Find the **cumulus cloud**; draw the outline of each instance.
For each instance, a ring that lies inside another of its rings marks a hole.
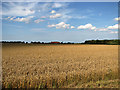
[[[8,20],[10,17],[7,17]]]
[[[89,28],[93,30],[97,28],[92,26],[93,27]]]
[[[119,21],[120,19],[120,17],[116,18],[114,18],[114,20]]]
[[[112,26],[109,26],[106,28],[111,29],[118,29],[118,24],[116,24]]]
[[[65,28],[69,29],[70,24],[67,24],[63,22],[59,22],[61,23],[56,24],[56,28]]]
[[[52,14],[56,12],[57,11],[53,10],[51,12]]]
[[[29,23],[30,21],[34,16],[30,16],[28,17],[24,17],[26,18],[20,17],[12,17],[9,19],[13,21],[22,22]]]
[[[10,21],[14,19],[15,17],[8,16],[10,17],[3,18],[1,19],[9,20],[10,20]]]
[[[74,29],[76,27],[72,26],[71,25],[71,29]]]
[[[48,25],[48,27],[55,27],[57,25],[51,24],[53,25]]]
[[[48,27],[56,27],[57,29],[61,28],[68,29],[70,28],[70,24],[66,24],[65,22],[61,22],[57,24],[48,25]]]
[[[9,17],[6,19],[9,19],[11,21],[17,17]]]
[[[45,21],[45,20],[38,19],[33,21],[35,22],[36,23],[37,23]]]
[[[52,19],[57,18],[58,18],[62,16],[61,14],[56,14],[54,15],[50,15],[50,18],[54,18]]]
[[[78,26],[77,30],[78,29],[89,29],[93,30],[97,28],[95,27],[91,24],[85,24],[87,25],[82,25]]]

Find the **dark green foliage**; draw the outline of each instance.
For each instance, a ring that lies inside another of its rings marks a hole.
[[[100,44],[113,45],[120,45],[120,40],[116,40],[118,39],[114,40],[88,40],[83,43],[84,44]]]
[[[5,44],[3,43],[12,44],[56,44],[54,45],[59,44],[99,44],[112,45],[120,45],[120,40],[118,39],[114,39],[116,40],[87,40],[83,43],[79,43],[69,42],[64,43],[66,42],[43,42],[37,41],[39,42],[34,41],[34,42],[31,41],[30,43],[22,41],[4,41],[0,42],[0,43]]]

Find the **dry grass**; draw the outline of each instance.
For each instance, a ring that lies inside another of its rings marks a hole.
[[[16,87],[21,88],[19,87],[26,88],[47,88],[74,87],[86,87],[83,85],[84,86],[80,86],[85,83],[101,81],[102,80],[104,81],[118,79],[118,46],[116,45],[3,45],[3,49],[2,51],[3,55],[2,59],[3,77],[3,88],[10,87]],[[115,85],[114,88],[118,88],[118,85]]]

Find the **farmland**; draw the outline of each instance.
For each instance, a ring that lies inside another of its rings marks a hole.
[[[109,88],[117,88],[118,86],[118,45],[30,45],[24,44],[18,45],[13,44],[9,45],[10,44],[6,45],[3,45],[2,50],[2,77],[3,81],[2,82],[3,88],[11,88],[9,87],[18,88]]]

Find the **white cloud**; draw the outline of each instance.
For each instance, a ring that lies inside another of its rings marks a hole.
[[[87,25],[82,25],[78,26],[77,30],[78,29],[89,29],[93,30],[97,28],[91,25],[93,24],[85,24]]]
[[[50,15],[50,18],[58,18],[62,16],[61,14],[57,14],[53,15]]]
[[[38,19],[33,21],[35,22],[36,23],[37,23],[45,21],[45,20]]]
[[[8,20],[10,17],[7,17]]]
[[[6,5],[6,7],[3,7],[3,10],[2,15],[15,16],[25,16],[30,15],[35,13],[35,10],[32,9],[34,8],[36,3],[31,3],[24,5],[24,3],[14,3],[10,2],[12,3],[2,3]]]
[[[15,17],[8,16],[10,17],[3,18],[1,19],[9,20],[13,20]]]
[[[117,31],[112,31],[109,33],[116,34],[119,32]]]
[[[51,12],[52,14],[56,12],[57,11],[53,10]]]
[[[65,28],[69,29],[70,24],[66,24],[63,22],[59,22],[61,23],[56,24],[56,28]]]
[[[65,4],[58,3],[54,3],[52,7],[55,8],[59,8],[63,6]]]
[[[34,16],[28,16],[30,17],[22,18],[24,17],[20,18],[21,17],[16,18],[12,18],[13,21],[22,22],[29,23],[30,21]],[[10,19],[11,19],[11,18],[10,17]]]
[[[51,24],[53,25],[48,25],[48,27],[55,27],[57,25]]]
[[[9,20],[10,20],[10,21],[14,19],[15,18],[17,17],[8,17],[4,19]]]
[[[96,29],[97,28],[92,26],[91,29],[92,30]]]
[[[68,6],[69,5],[68,1],[66,4],[66,2],[58,3],[60,2],[55,2],[54,4],[53,2],[52,8],[64,8]]]
[[[12,17],[12,18],[10,18],[10,20],[12,20],[15,19]],[[9,18],[8,19],[9,19]]]
[[[111,29],[118,29],[118,24],[116,24],[112,26],[109,26],[106,28]]]
[[[68,29],[70,28],[70,24],[67,24],[63,22],[61,22],[57,24],[48,25],[48,27],[56,27],[57,29],[61,28]]]
[[[114,18],[114,20],[119,21],[120,19],[120,17],[116,18]]]
[[[76,28],[73,26],[71,26],[71,29]]]

